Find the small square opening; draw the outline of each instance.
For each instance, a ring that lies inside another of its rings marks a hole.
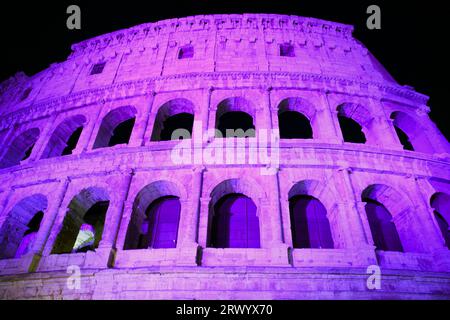
[[[96,64],[92,67],[91,72],[90,74],[93,75],[97,74],[101,74],[103,71],[106,63],[100,63]]]
[[[295,54],[294,47],[292,44],[288,43],[285,43],[280,45],[280,56],[287,57],[295,57]]]

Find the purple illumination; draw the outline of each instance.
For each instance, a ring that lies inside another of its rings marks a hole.
[[[147,210],[147,217],[143,224],[141,237],[139,245],[139,248],[175,248],[177,243],[180,212],[181,205],[178,198],[172,197],[165,197],[157,200],[152,203]]]
[[[291,225],[294,248],[333,248],[334,246],[326,210],[322,203],[318,200],[309,196],[300,196],[290,199],[290,205]]]
[[[375,201],[367,200],[365,207],[373,238],[375,245],[378,250],[391,251],[397,251],[402,252],[403,250],[398,233],[391,214],[389,212],[383,205]]]
[[[19,74],[0,84],[0,298],[137,299],[319,299],[450,298],[450,146],[428,117],[427,97],[396,82],[362,44],[352,37],[353,27],[331,22],[293,16],[246,14],[189,17],[142,25],[75,44],[67,61],[60,62],[34,76]],[[83,272],[82,290],[67,290],[65,274],[74,265]],[[383,290],[372,290],[367,287],[368,267],[381,268]],[[187,134],[186,138],[170,140],[179,129]]]
[[[218,248],[260,248],[260,238],[259,221],[256,213],[257,209],[253,201],[249,198],[243,195],[237,194],[231,194],[222,198],[216,205],[214,210],[215,212],[212,229],[211,242],[211,246]]]

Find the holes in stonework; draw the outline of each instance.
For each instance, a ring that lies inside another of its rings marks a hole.
[[[279,49],[279,55],[283,57],[295,57],[295,52],[294,47],[292,44],[288,43],[283,43],[285,44],[280,44]]]
[[[194,47],[191,45],[186,45],[182,47],[181,47],[178,52],[178,59],[186,59],[193,58],[194,54]]]
[[[103,71],[106,64],[105,62],[101,63],[94,64],[91,70],[90,75],[92,75],[101,74]]]

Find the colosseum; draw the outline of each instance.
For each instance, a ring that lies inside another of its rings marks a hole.
[[[396,82],[366,47],[352,36],[354,27],[312,18],[264,14],[194,16],[149,23],[103,35],[73,45],[69,57],[30,77],[21,72],[0,84],[0,299],[450,299],[450,145],[429,117],[428,97]]]

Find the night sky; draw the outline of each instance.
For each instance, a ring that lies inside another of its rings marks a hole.
[[[411,1],[398,0],[392,1],[363,0],[359,1],[281,0],[261,1],[251,0],[187,0],[182,1],[162,0],[131,0],[121,1],[91,0],[25,1],[18,0],[0,4],[0,39],[1,43],[0,82],[20,71],[31,75],[44,69],[54,62],[64,61],[69,54],[71,44],[99,35],[140,24],[170,18],[201,14],[226,13],[278,13],[312,17],[354,25],[355,29],[354,36],[365,44],[401,85],[410,85],[420,92],[430,96],[431,116],[449,141],[450,133],[446,107],[450,107],[447,99],[449,83],[443,72],[449,68],[448,40],[449,36],[449,16],[443,5],[444,1]],[[66,8],[71,4],[80,5],[82,12],[82,30],[71,30],[66,29]],[[380,5],[382,13],[382,30],[367,30],[366,25],[366,8],[372,4]]]

